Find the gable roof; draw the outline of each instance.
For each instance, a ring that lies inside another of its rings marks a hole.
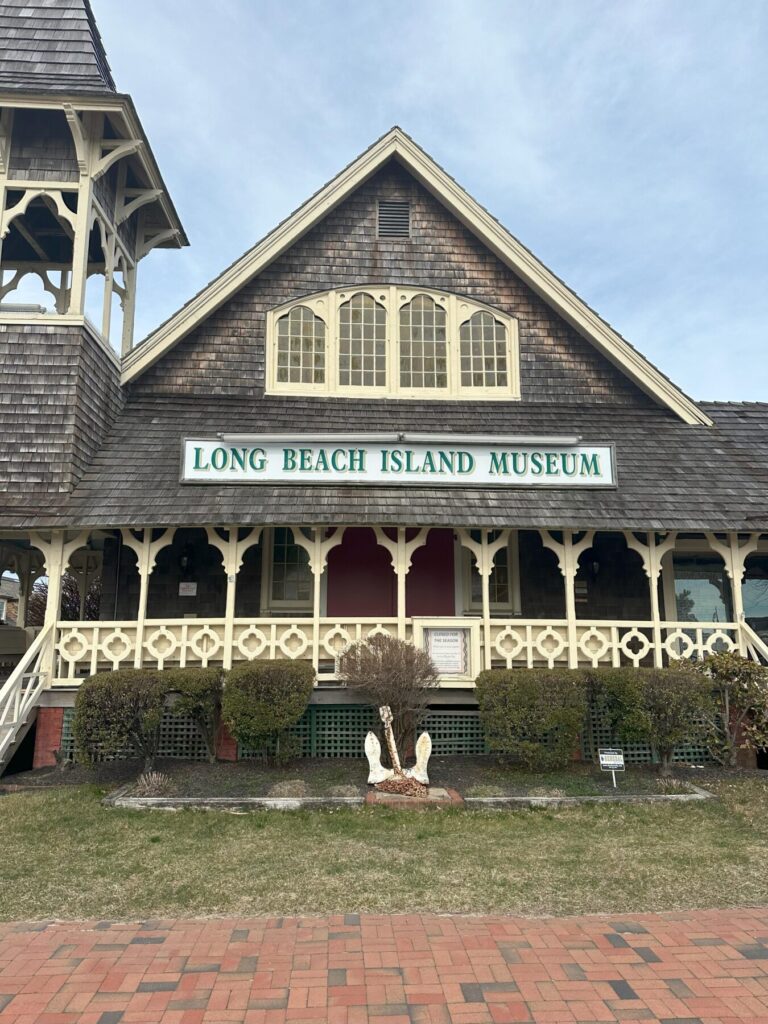
[[[62,91],[114,92],[115,88],[100,35],[88,0],[0,0],[0,88],[41,91]]]
[[[410,171],[419,182],[564,319],[658,403],[670,409],[686,423],[712,425],[708,415],[603,320],[480,205],[398,126],[392,128],[311,198],[195,296],[123,359],[122,381],[127,384],[142,373],[243,286],[266,267],[388,161],[395,158]]]

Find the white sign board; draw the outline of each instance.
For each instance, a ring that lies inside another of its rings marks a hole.
[[[442,436],[433,442],[386,442],[321,439],[300,436],[288,441],[256,436],[246,443],[212,439],[184,439],[181,481],[191,483],[238,484],[247,483],[409,485],[564,487],[615,487],[614,446],[526,441],[523,445],[501,440],[498,446],[464,437],[454,443]]]
[[[599,749],[599,755],[600,766],[603,771],[625,771],[625,766],[623,750],[612,748],[610,749]]]
[[[181,581],[179,585],[178,595],[184,597],[193,597],[197,595],[197,582]]]
[[[444,629],[440,628],[424,628],[424,635],[425,648],[440,675],[465,675],[469,673],[468,658],[468,630],[463,628]]]

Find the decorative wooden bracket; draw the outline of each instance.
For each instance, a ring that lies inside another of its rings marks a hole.
[[[145,205],[155,201],[162,196],[162,190],[158,189],[126,188],[123,194],[123,201],[120,205],[116,213],[115,220],[115,224],[118,225],[129,219],[131,215]]]
[[[97,144],[101,155],[95,164],[92,176],[93,180],[97,180],[117,161],[127,156],[133,155],[143,148],[144,144],[141,140],[136,139],[122,140],[102,140]]]
[[[324,528],[314,528],[312,537],[308,537],[300,526],[291,526],[294,542],[305,550],[309,557],[309,565],[313,575],[320,576],[324,573],[327,563],[327,558],[330,551],[341,543],[346,527],[336,527],[333,534],[327,538],[323,536]]]
[[[551,534],[549,530],[539,529],[539,533],[544,546],[555,554],[558,560],[558,566],[562,575],[567,578],[574,578],[578,570],[578,562],[581,554],[593,545],[595,530],[585,531],[582,537],[577,541],[573,541],[573,530],[563,530],[563,542],[557,541]]]
[[[228,577],[237,575],[243,563],[244,555],[249,548],[259,543],[263,530],[261,526],[252,528],[242,539],[238,539],[238,533],[239,527],[235,526],[222,527],[227,531],[227,539],[223,538],[215,527],[207,526],[206,531],[209,544],[217,549],[222,555],[225,572]]]
[[[176,528],[168,528],[155,540],[151,539],[153,527],[143,527],[142,532],[142,537],[138,538],[132,528],[125,528],[120,531],[124,542],[137,556],[137,566],[140,576],[149,577],[154,570],[158,553],[164,548],[171,544],[176,532]]]
[[[674,548],[677,536],[677,531],[668,532],[662,541],[657,541],[655,531],[647,531],[648,542],[644,543],[631,531],[623,531],[627,547],[639,555],[642,559],[644,571],[650,582],[657,581],[662,569],[662,561],[665,555]]]
[[[728,534],[728,541],[720,541],[713,532],[705,532],[709,547],[723,558],[726,573],[733,583],[740,583],[744,576],[746,558],[757,550],[761,535],[760,533],[750,533],[743,542],[737,533]]]
[[[460,542],[461,546],[469,550],[473,556],[477,570],[481,577],[490,577],[493,571],[496,554],[508,544],[511,530],[505,529],[499,531],[499,536],[492,541],[487,540],[489,533],[494,531],[486,529],[481,530],[481,541],[477,542],[471,536],[471,531],[464,528],[458,528],[456,532]]]
[[[396,575],[407,575],[412,565],[412,558],[415,551],[426,543],[430,527],[422,527],[410,541],[406,540],[406,528],[397,526],[397,538],[393,539],[387,536],[382,527],[374,525],[373,529],[378,544],[386,549],[390,555],[392,565]]]

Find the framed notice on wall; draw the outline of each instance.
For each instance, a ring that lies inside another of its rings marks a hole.
[[[437,628],[429,627],[424,629],[424,648],[429,655],[440,675],[454,675],[463,676],[469,674],[469,628]]]

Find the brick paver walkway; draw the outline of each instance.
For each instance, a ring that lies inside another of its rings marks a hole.
[[[358,916],[124,923],[0,925],[0,1022],[12,1024],[190,1024],[239,1022],[273,1024],[327,1021],[331,1024],[475,1024],[482,1022],[552,1022],[656,1021],[665,1024],[765,1024],[768,1020],[768,910],[532,920],[508,917]]]

